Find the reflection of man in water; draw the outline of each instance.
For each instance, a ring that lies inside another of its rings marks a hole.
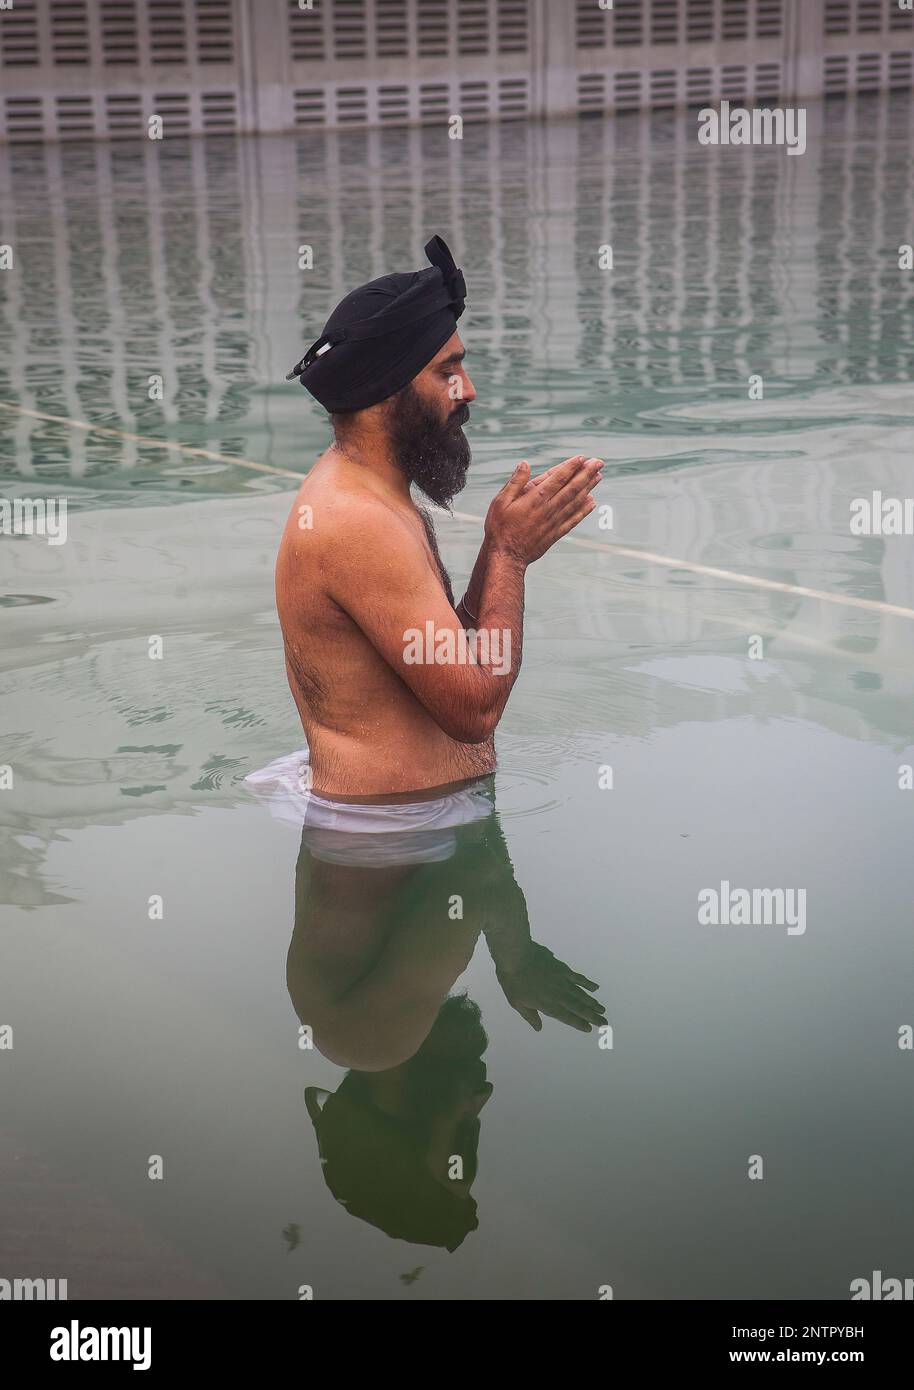
[[[287,672],[310,749],[311,785],[318,796],[340,800],[447,790],[493,770],[493,734],[520,668],[525,570],[594,507],[591,490],[600,476],[601,461],[576,455],[532,480],[523,462],[489,507],[483,543],[465,596],[457,606],[438,552],[430,517],[410,497],[412,483],[435,502],[446,506],[464,484],[471,453],[462,429],[476,394],[463,366],[464,347],[455,329],[467,289],[446,245],[436,236],[425,247],[432,266],[420,272],[386,275],[347,294],[293,373],[331,414],[335,438],[302,483],[283,536],[276,571],[277,604],[284,638]],[[494,664],[480,642],[477,661],[407,659],[407,633],[430,631],[437,650],[460,652],[466,629],[498,636],[498,656]]]
[[[488,1043],[477,1006],[466,998],[447,995],[470,961],[480,933],[484,934],[502,988],[511,1005],[538,1031],[542,1012],[585,1032],[606,1019],[602,1007],[591,995],[597,984],[574,972],[531,938],[525,899],[516,879],[493,804],[491,777],[476,785],[476,817],[455,828],[366,832],[305,825],[296,872],[295,924],[286,967],[289,991],[300,1020],[311,1028],[316,1049],[349,1072],[332,1096],[309,1087],[305,1098],[318,1138],[325,1180],[336,1198],[354,1215],[406,1241],[455,1248],[478,1223],[471,1188],[475,1177],[480,1113],[493,1091],[482,1059]]]
[[[392,1237],[454,1250],[478,1224],[471,1188],[476,1175],[480,1112],[492,1091],[481,1056],[488,1044],[477,1006],[464,995],[446,999],[426,1040],[412,1059],[385,1073],[350,1071],[332,1095],[309,1086],[304,1097],[317,1135],[325,1180],[334,1197],[354,1216],[373,1225]]]

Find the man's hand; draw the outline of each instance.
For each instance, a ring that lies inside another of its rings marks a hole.
[[[602,476],[602,460],[578,455],[570,458],[548,470],[535,480],[531,480],[529,463],[525,460],[518,465],[509,481],[493,500],[488,510],[485,526],[486,539],[492,549],[503,552],[526,565],[541,557],[553,544],[577,525],[596,505],[590,493]]]
[[[556,958],[548,948],[531,941],[519,963],[510,969],[496,966],[497,978],[509,1004],[538,1032],[542,1029],[541,1012],[580,1031],[590,1032],[592,1026],[606,1023],[605,1009],[590,993],[599,986]]]

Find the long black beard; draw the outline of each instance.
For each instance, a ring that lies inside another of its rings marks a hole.
[[[458,405],[443,424],[435,411],[427,407],[410,382],[393,399],[388,420],[389,437],[393,456],[411,484],[415,484],[431,501],[445,508],[464,487],[471,458],[471,449],[461,427],[469,417],[469,409],[466,403]]]

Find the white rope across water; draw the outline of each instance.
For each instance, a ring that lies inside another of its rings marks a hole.
[[[650,564],[673,568],[769,591],[785,593],[829,603],[902,618],[914,619],[914,609],[880,601],[845,595],[763,578],[635,548],[568,535],[563,539],[565,543]],[[175,453],[224,463],[292,479],[300,484],[305,476],[290,470],[236,456],[230,456],[172,441],[166,441],[84,421],[33,410],[11,403],[0,401],[0,409],[102,435],[130,440],[137,443]],[[452,514],[458,520],[484,525],[484,518],[455,510]]]

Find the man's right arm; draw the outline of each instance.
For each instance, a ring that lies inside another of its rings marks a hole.
[[[414,534],[402,519],[372,499],[349,501],[339,517],[340,542],[333,547],[334,563],[324,582],[329,596],[352,618],[372,645],[449,737],[467,744],[484,742],[494,732],[519,669],[525,564],[511,554],[494,557],[486,583],[486,611],[493,615],[495,625],[511,634],[505,653],[510,653],[510,662],[484,664],[470,659],[471,646],[457,616]]]

